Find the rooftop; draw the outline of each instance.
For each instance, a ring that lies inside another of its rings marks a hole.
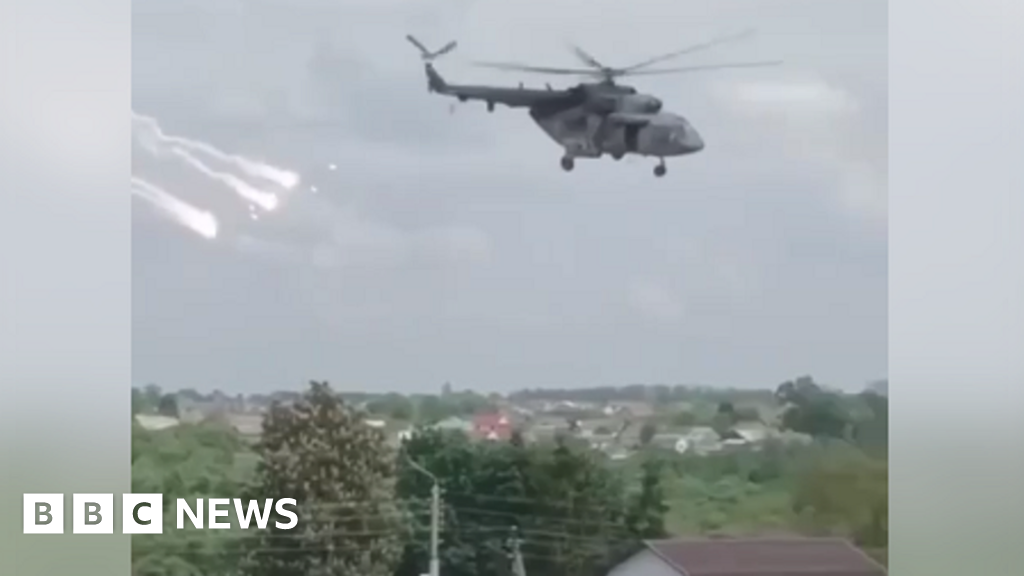
[[[791,538],[714,539],[685,539],[650,541],[646,543],[649,549],[684,576],[789,576],[798,574],[802,576],[884,576],[888,573],[882,566],[847,541],[835,538]]]

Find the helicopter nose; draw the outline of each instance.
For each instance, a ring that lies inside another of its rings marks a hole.
[[[705,144],[699,133],[691,127],[687,131],[685,142],[688,149],[692,152],[698,152],[704,149]]]

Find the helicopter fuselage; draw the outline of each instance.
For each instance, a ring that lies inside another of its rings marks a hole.
[[[546,111],[539,107],[531,108],[530,113],[532,119],[551,139],[564,148],[566,157],[573,158],[599,158],[605,154],[620,158],[628,154],[660,158],[674,157],[697,153],[704,149],[704,143],[700,135],[683,117],[667,112],[644,113],[617,112],[602,116],[588,111],[585,105],[555,112]]]

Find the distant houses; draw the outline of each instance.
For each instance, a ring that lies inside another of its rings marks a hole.
[[[374,395],[356,395],[346,399],[349,405],[361,412],[360,418],[366,426],[380,430],[391,444],[399,444],[411,438],[417,430],[431,429],[462,432],[476,441],[509,441],[518,431],[526,442],[548,442],[569,438],[584,443],[614,459],[625,458],[646,446],[688,455],[702,455],[730,449],[759,449],[766,441],[797,442],[806,440],[802,436],[779,431],[777,424],[765,419],[736,418],[732,427],[723,430],[720,422],[713,424],[711,418],[716,405],[720,416],[722,403],[706,402],[702,404],[674,402],[667,404],[637,400],[617,400],[586,402],[563,399],[521,398],[492,396],[485,411],[466,417],[452,416],[431,424],[416,424],[415,398],[411,399],[413,409],[407,417],[365,412]],[[184,424],[219,422],[229,426],[250,441],[258,439],[262,432],[263,416],[271,403],[293,401],[297,394],[277,393],[269,395],[232,395],[217,393],[205,396],[182,392],[175,397],[178,419],[163,416],[141,415],[137,418],[139,425],[148,430],[161,430]],[[641,430],[655,430],[653,437],[641,439]],[[750,404],[735,409],[755,410]]]
[[[177,418],[152,414],[137,414],[134,418],[137,423],[144,429],[150,431],[157,431],[169,429],[179,426],[182,422]]]
[[[469,432],[473,430],[473,422],[464,418],[454,417],[449,417],[435,423],[424,427],[427,428],[442,430]]]
[[[497,412],[477,415],[474,419],[472,425],[472,431],[474,436],[479,439],[492,440],[508,440],[512,437],[513,427],[511,419],[504,413]]]

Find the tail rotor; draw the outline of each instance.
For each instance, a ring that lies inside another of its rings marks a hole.
[[[407,34],[406,39],[420,51],[421,58],[424,62],[429,64],[436,59],[453,51],[457,46],[457,41],[451,41],[439,49],[434,51],[427,49],[426,46],[413,36]]]

